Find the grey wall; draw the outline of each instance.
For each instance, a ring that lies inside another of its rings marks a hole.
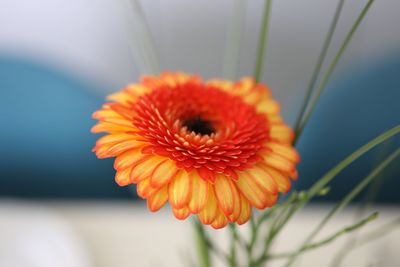
[[[11,1],[0,0],[0,53],[32,57],[99,84],[110,92],[118,89],[128,82],[137,80],[139,73],[138,65],[134,61],[130,45],[137,41],[133,35],[132,14],[125,0],[116,1],[106,0],[15,0]],[[201,74],[207,78],[220,76],[228,26],[232,12],[233,0],[214,1],[210,0],[197,1],[177,0],[162,1],[148,0],[141,2],[155,41],[161,62],[161,69],[182,70]],[[336,4],[334,0],[280,0],[273,3],[270,39],[266,56],[266,67],[264,79],[273,88],[275,96],[283,103],[283,115],[291,121],[300,104],[301,95],[304,91]],[[340,73],[345,73],[399,50],[400,36],[397,26],[400,22],[400,18],[397,14],[400,7],[400,0],[378,0],[372,7],[334,78],[340,77]],[[241,43],[240,66],[240,75],[248,75],[252,73],[254,63],[256,43],[262,10],[262,0],[248,1],[244,35]],[[345,5],[342,19],[335,40],[333,50],[337,49],[339,42],[366,1],[362,0],[348,0]]]

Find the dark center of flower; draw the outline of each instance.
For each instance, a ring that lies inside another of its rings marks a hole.
[[[210,121],[203,120],[200,116],[196,116],[188,119],[183,122],[183,126],[187,127],[188,130],[193,132],[197,134],[204,135],[210,135],[213,133],[215,133],[215,130]]]

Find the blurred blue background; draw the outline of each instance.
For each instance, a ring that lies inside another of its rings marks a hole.
[[[136,37],[129,34],[133,29],[125,18],[130,14],[125,5],[108,1],[85,1],[76,2],[41,0],[41,4],[31,1],[16,0],[0,2],[0,197],[57,198],[126,198],[132,195],[129,188],[119,188],[113,180],[112,160],[97,160],[91,150],[97,137],[88,132],[94,123],[90,114],[100,107],[106,94],[120,89],[125,83],[137,81],[140,71],[131,49]],[[349,153],[380,133],[400,123],[400,36],[395,26],[400,22],[396,12],[400,7],[400,1],[377,1],[360,28],[331,81],[301,138],[298,147],[302,157],[299,167],[300,178],[295,187],[306,188]],[[221,76],[226,34],[232,9],[229,1],[189,3],[183,0],[170,3],[147,1],[142,3],[161,61],[161,69],[182,70],[200,74],[206,78]],[[275,4],[271,24],[270,41],[266,55],[266,66],[263,79],[272,87],[274,95],[282,104],[283,115],[289,123],[293,123],[297,113],[335,5],[334,1],[310,1],[307,5],[291,1],[282,1]],[[325,200],[334,201],[346,193],[400,142],[398,137],[386,145],[374,150],[337,177],[332,184],[332,191]],[[248,7],[241,47],[239,76],[252,74],[262,1],[250,1]],[[398,161],[386,170],[383,188],[378,199],[383,202],[400,202],[400,196],[397,191],[400,186],[400,162]],[[345,33],[362,5],[362,1],[347,2],[328,60],[332,57]],[[312,6],[320,12],[310,12],[307,6]]]

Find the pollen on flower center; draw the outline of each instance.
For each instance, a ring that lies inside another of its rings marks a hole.
[[[187,128],[189,132],[194,132],[195,134],[206,135],[210,135],[215,132],[215,130],[211,122],[203,119],[199,116],[196,116],[186,120],[183,122],[183,126]]]

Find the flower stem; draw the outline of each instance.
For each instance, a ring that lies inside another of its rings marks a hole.
[[[196,245],[199,258],[199,263],[201,267],[212,267],[211,262],[209,250],[209,246],[206,235],[203,226],[198,220],[194,220],[194,223],[193,221],[196,237]]]
[[[323,46],[318,58],[310,80],[307,89],[306,93],[302,102],[302,105],[296,121],[294,129],[297,137],[298,135],[298,130],[300,123],[301,119],[304,115],[304,113],[312,95],[313,90],[316,84],[317,79],[320,74],[323,63],[325,59],[332,40],[332,38],[335,32],[340,15],[343,8],[344,0],[339,0],[331,23],[323,44]]]
[[[380,174],[381,170],[382,171],[400,155],[400,148],[399,148],[389,156],[381,163],[367,176],[350,192],[332,209],[306,239],[300,249],[292,255],[285,266],[286,267],[291,266],[304,248],[309,245],[312,240],[320,231],[332,217],[348,205],[367,185]]]
[[[253,256],[253,250],[256,243],[258,231],[259,227],[258,229],[256,222],[255,224],[255,214],[253,214],[250,218],[250,226],[251,234],[249,243],[247,247],[248,267],[253,267],[254,263]]]
[[[225,50],[223,66],[223,77],[227,79],[232,80],[236,79],[238,68],[239,59],[240,51],[240,42],[242,34],[243,22],[245,18],[246,8],[247,1],[243,0],[235,0],[234,3],[233,18],[232,23],[230,26],[226,42],[226,46]]]
[[[331,76],[343,54],[346,50],[355,33],[368,11],[374,1],[375,0],[369,0],[359,15],[357,19],[348,33],[341,46],[335,56],[332,62],[325,73],[316,91],[316,92],[307,105],[304,115],[299,124],[297,131],[298,135],[300,135],[311,115],[317,103],[319,98],[326,86]]]
[[[307,191],[302,194],[300,192],[297,198],[290,209],[286,214],[282,220],[279,220],[279,224],[277,226],[270,230],[268,238],[266,241],[264,254],[260,258],[256,260],[254,265],[257,266],[261,265],[264,261],[268,259],[269,248],[270,248],[272,243],[276,238],[283,228],[289,221],[297,211],[304,207],[313,197],[319,194],[326,189],[326,185],[334,178],[343,170],[353,162],[373,148],[389,139],[394,136],[400,133],[400,125],[399,125],[383,133],[362,146],[356,150],[340,162],[334,167],[330,170],[320,179]]]
[[[308,245],[303,247],[300,252],[303,252],[316,249],[321,247],[334,241],[341,236],[352,232],[359,229],[368,223],[374,220],[378,217],[378,213],[376,212],[350,226],[348,226],[326,238],[322,239],[322,240]],[[278,259],[291,257],[295,252],[287,252],[285,253],[272,254],[268,256],[271,259]]]
[[[258,48],[256,58],[256,64],[254,76],[256,82],[259,82],[261,77],[262,69],[263,71],[264,59],[265,51],[267,40],[269,29],[269,25],[272,2],[272,0],[265,0],[264,12],[263,13],[262,23],[259,35]]]
[[[230,236],[231,234],[230,246],[229,265],[231,267],[237,267],[237,254],[236,247],[238,236],[236,225],[231,223],[230,225],[229,223]]]
[[[138,0],[130,0],[128,2],[133,13],[128,18],[131,24],[133,33],[128,32],[128,41],[132,51],[135,61],[139,68],[140,72],[148,74],[155,74],[159,72],[159,60],[157,52],[155,46],[153,37],[149,26],[145,16],[141,5]]]

